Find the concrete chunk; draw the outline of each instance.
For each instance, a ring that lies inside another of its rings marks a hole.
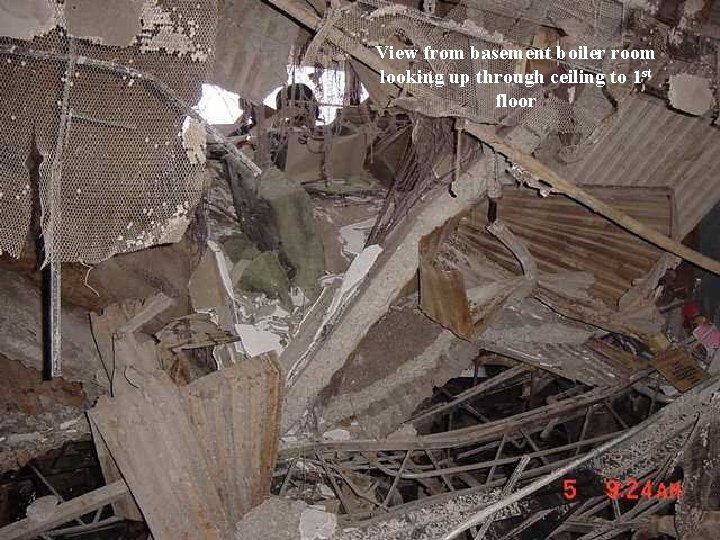
[[[687,74],[673,75],[669,79],[669,92],[668,94],[669,102],[672,107],[695,116],[701,116],[707,112],[713,105],[714,99],[710,86],[711,80]]]

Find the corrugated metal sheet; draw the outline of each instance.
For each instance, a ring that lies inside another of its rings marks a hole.
[[[706,213],[720,200],[720,131],[710,126],[710,120],[682,115],[667,108],[664,102],[648,96],[636,94],[624,101],[616,119],[604,128],[596,143],[580,149],[581,160],[559,171],[579,184],[603,186],[660,186],[672,188],[675,194],[677,230],[681,238],[692,230]]]
[[[184,401],[178,389],[163,371],[148,375],[138,372],[133,376],[137,388],[129,386],[128,390],[112,398],[103,397],[89,413],[91,418],[128,485],[155,539],[162,540],[190,539],[223,540],[231,537],[231,526],[211,473],[212,465],[200,444],[188,416],[183,413]]]
[[[233,366],[198,379],[184,389],[190,418],[204,452],[212,464],[210,470],[227,513],[232,522],[238,522],[244,514],[269,496],[278,445],[281,384],[280,370],[275,359],[269,355],[262,355],[241,362]]]
[[[578,310],[596,311],[601,308],[609,312],[617,312],[620,300],[637,282],[647,276],[661,257],[663,252],[565,196],[555,195],[540,198],[532,189],[505,189],[498,203],[498,216],[527,247],[535,261],[539,272],[541,289],[554,298],[563,297],[570,300],[563,303]],[[466,289],[488,284],[487,261],[502,268],[508,277],[522,274],[519,262],[511,252],[487,230],[487,205],[486,201],[460,219],[455,230],[439,247],[436,259],[443,269],[457,268],[462,272]],[[672,235],[672,203],[669,190],[661,188],[596,188],[590,189],[593,194],[639,220],[668,235]]]
[[[115,398],[103,397],[89,413],[92,422],[127,483],[155,538],[159,540],[193,539],[224,540],[231,537],[232,524],[269,495],[277,450],[281,385],[280,371],[276,359],[261,355],[199,379],[184,387],[177,387],[163,370],[148,373],[133,369],[133,384],[119,386]]]

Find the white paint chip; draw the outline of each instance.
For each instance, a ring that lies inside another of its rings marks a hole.
[[[282,352],[282,345],[280,341],[280,337],[275,333],[265,330],[261,330],[250,324],[236,324],[235,329],[241,340],[246,353],[251,357],[257,356],[263,353],[274,351],[278,353]]]

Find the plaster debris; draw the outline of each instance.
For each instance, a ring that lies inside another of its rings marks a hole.
[[[60,501],[56,495],[48,495],[46,496],[40,497],[28,506],[27,511],[27,516],[30,520],[37,521],[43,521],[53,514],[56,510],[56,508]]]
[[[359,222],[344,226],[340,228],[340,234],[343,245],[342,249],[345,256],[353,257],[361,253],[364,247],[371,230],[377,220],[374,216]]]
[[[337,525],[337,519],[335,514],[312,508],[303,511],[300,517],[299,529],[300,533],[300,540],[331,540]]]
[[[684,112],[697,116],[701,116],[711,109],[714,103],[714,97],[710,87],[711,81],[708,79],[687,74],[682,74],[678,75],[672,75],[669,80],[669,88],[668,97],[671,106]]]
[[[209,57],[209,51],[200,49],[198,45],[193,39],[196,34],[195,23],[186,20],[188,27],[184,27],[182,21],[176,20],[173,11],[165,9],[158,4],[158,0],[145,0],[142,10],[142,31],[139,37],[140,50],[144,52],[159,51],[164,51],[169,54],[176,53],[180,55],[188,55],[193,61],[206,62]]]
[[[342,305],[346,304],[370,271],[378,257],[382,251],[382,247],[378,245],[372,245],[367,247],[354,259],[343,277],[342,285],[336,294],[326,316],[326,321],[330,320],[336,312],[340,309]]]
[[[333,429],[335,430],[330,430],[323,433],[323,438],[327,440],[334,440],[338,441],[345,440],[350,440],[351,436],[350,432],[344,429]]]
[[[246,353],[251,357],[257,356],[263,353],[274,351],[273,352],[281,353],[283,349],[280,339],[278,335],[268,330],[262,330],[253,325],[245,324],[237,324],[235,327],[237,334],[240,336],[242,345]]]

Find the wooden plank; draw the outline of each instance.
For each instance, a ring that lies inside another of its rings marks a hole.
[[[615,367],[627,375],[636,373],[640,371],[648,368],[648,362],[644,359],[628,352],[608,344],[598,339],[593,339],[588,340],[588,346],[596,352],[600,354],[604,357]]]
[[[681,349],[676,348],[664,351],[657,356],[651,363],[677,390],[684,392],[705,380],[710,376],[703,370],[691,356]]]
[[[121,499],[129,494],[128,487],[124,481],[120,480],[65,502],[57,506],[54,513],[41,521],[33,520],[27,518],[8,525],[0,529],[0,540],[27,540],[35,538],[42,533],[55,528],[75,518]]]

